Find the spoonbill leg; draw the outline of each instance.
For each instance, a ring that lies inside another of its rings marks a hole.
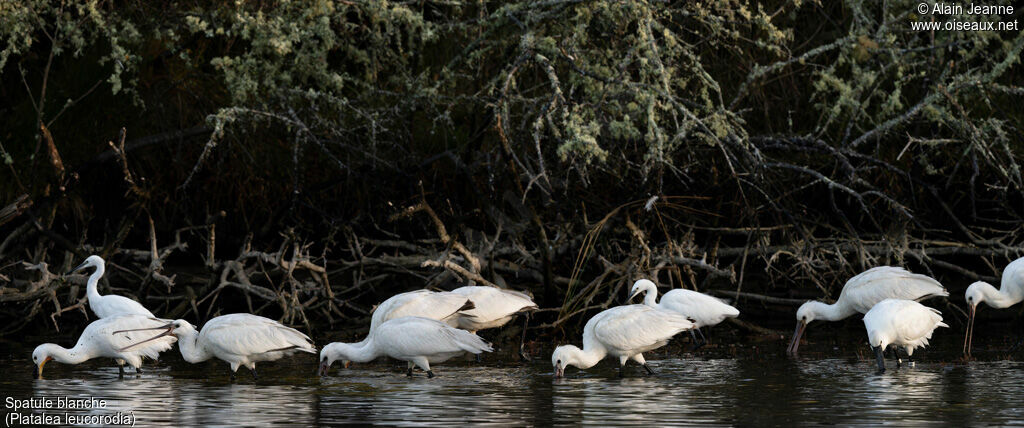
[[[527,328],[528,323],[530,315],[530,312],[523,313],[524,323],[522,330],[522,332],[519,350],[519,355],[521,359],[525,362],[530,362],[531,358],[525,353],[525,339]]]
[[[646,362],[642,354],[636,354],[638,355],[634,355],[631,359],[635,361],[641,365],[646,371],[649,375],[654,375],[655,373],[646,363]]]
[[[691,352],[698,350],[706,344],[706,339],[701,330],[702,329],[694,329],[690,331],[694,343],[692,349],[691,347]],[[698,339],[698,335],[700,336]]]
[[[429,378],[433,378],[435,376],[430,368],[429,362],[426,357],[416,357],[411,360],[411,364],[414,364],[426,372]]]
[[[874,351],[878,365],[879,373],[885,372],[885,365],[884,361],[883,352],[884,352],[880,346],[876,347],[871,347]]]

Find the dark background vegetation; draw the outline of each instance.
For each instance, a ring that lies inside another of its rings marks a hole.
[[[521,2],[439,1],[95,1],[15,0],[0,5],[0,332],[74,330],[85,324],[84,275],[61,275],[95,252],[109,261],[101,292],[133,296],[162,316],[203,321],[219,313],[250,311],[323,333],[364,327],[372,305],[397,292],[420,288],[449,289],[471,282],[528,290],[543,308],[531,325],[541,334],[576,334],[590,313],[622,302],[634,279],[653,276],[664,287],[688,287],[736,300],[742,330],[765,334],[792,322],[794,305],[807,298],[835,298],[847,278],[869,267],[889,264],[936,276],[950,289],[954,305],[972,280],[996,282],[1004,264],[1022,254],[1021,128],[1024,32],[911,32],[912,20],[1017,20],[1021,13],[997,17],[919,16],[912,1],[605,1],[557,0]]]

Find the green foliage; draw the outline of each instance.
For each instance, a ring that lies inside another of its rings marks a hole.
[[[976,244],[977,236],[1018,221],[1022,182],[1018,161],[1022,120],[1020,56],[1024,32],[910,32],[909,23],[919,19],[912,1],[594,1],[575,0],[398,2],[373,0],[135,2],[18,0],[0,4],[0,72],[17,114],[36,102],[51,53],[62,66],[101,63],[109,93],[133,92],[152,112],[101,116],[107,105],[77,111],[78,117],[100,116],[104,136],[125,125],[141,136],[206,124],[212,132],[202,142],[160,152],[175,161],[152,160],[140,169],[161,176],[153,186],[188,197],[192,213],[244,205],[253,225],[283,220],[298,206],[311,207],[333,227],[341,212],[374,225],[397,201],[434,192],[447,202],[451,215],[509,212],[546,236],[550,228],[586,229],[585,220],[643,197],[686,194],[713,199],[693,218],[661,227],[664,234],[699,222],[705,228],[778,226],[777,232],[748,240],[806,246],[822,235],[885,240],[904,232],[923,236],[939,231]],[[26,141],[39,127],[6,118],[4,142]],[[3,156],[11,171],[41,151],[9,144]],[[56,137],[61,150],[82,138],[70,130]],[[78,77],[69,72],[55,77],[54,87],[72,86]],[[985,225],[945,232],[963,218]],[[948,209],[933,210],[936,196],[950,193]],[[53,106],[43,106],[43,122],[55,115]]]

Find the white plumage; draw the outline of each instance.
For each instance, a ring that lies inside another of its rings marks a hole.
[[[914,348],[927,346],[934,330],[939,327],[948,327],[942,320],[941,314],[938,310],[927,307],[915,301],[896,299],[887,299],[878,303],[865,314],[863,319],[867,332],[870,346],[874,348],[878,362],[879,370],[885,370],[883,355],[885,348],[891,345],[904,348],[909,356],[913,356]]]
[[[968,327],[965,335],[964,352],[969,356],[976,312],[978,305],[983,302],[994,308],[1006,308],[1024,300],[1024,258],[1020,258],[1013,261],[1006,266],[1001,277],[1001,284],[998,290],[990,284],[981,281],[970,284],[965,293],[965,299],[969,307],[969,314]]]
[[[631,359],[644,367],[648,372],[653,374],[653,370],[648,367],[642,353],[664,346],[675,334],[695,328],[694,323],[681,314],[674,312],[643,305],[625,305],[608,309],[593,316],[583,328],[583,350],[573,345],[558,346],[551,357],[556,377],[563,377],[565,367],[571,365],[581,369],[590,368],[608,355],[618,357],[620,366],[619,376],[626,361]]]
[[[800,306],[796,314],[797,324],[788,352],[795,355],[799,346],[800,338],[810,322],[817,319],[836,321],[846,318],[856,313],[866,313],[876,304],[886,299],[919,300],[937,296],[948,296],[947,290],[937,281],[929,276],[912,273],[900,267],[883,266],[870,269],[853,277],[845,284],[837,301],[831,305],[816,301],[809,301]]]
[[[229,363],[232,379],[240,365],[249,368],[254,378],[257,377],[255,363],[265,361],[273,361],[300,351],[315,354],[317,351],[311,339],[306,335],[293,328],[285,326],[278,322],[264,317],[243,313],[238,313],[216,317],[207,322],[199,332],[191,323],[184,320],[176,320],[171,323],[148,330],[168,329],[159,336],[174,334],[179,340],[179,349],[184,359],[190,363],[199,363],[215,357]]]
[[[321,363],[319,373],[324,376],[333,362],[339,360],[347,367],[350,362],[368,362],[382,355],[408,362],[408,375],[411,376],[414,364],[427,372],[429,378],[434,376],[429,363],[439,363],[466,352],[476,354],[493,351],[491,346],[473,333],[454,328],[442,322],[422,317],[403,317],[386,321],[373,329],[364,341],[352,344],[335,342],[325,346],[320,354]]]
[[[410,316],[421,317],[443,321],[452,326],[457,326],[460,318],[465,315],[463,311],[474,309],[474,303],[465,295],[449,292],[436,292],[424,289],[398,294],[384,301],[373,310],[370,329],[372,331],[379,325],[388,320]]]
[[[694,338],[695,349],[703,345],[704,341],[699,341],[694,333],[702,327],[716,325],[728,318],[739,316],[739,310],[717,298],[691,290],[683,289],[673,289],[662,296],[659,303],[657,299],[657,287],[651,280],[641,279],[634,283],[631,290],[630,300],[640,293],[644,293],[644,305],[674,311],[686,316],[694,321],[695,328],[690,331]]]
[[[142,357],[156,359],[159,353],[170,349],[175,341],[175,337],[163,337],[135,346],[130,346],[140,338],[136,333],[116,333],[123,330],[145,329],[164,325],[168,321],[140,315],[129,314],[99,319],[89,324],[83,331],[74,347],[68,349],[52,343],[43,344],[36,347],[32,355],[33,362],[36,366],[37,375],[41,376],[43,367],[47,361],[53,360],[66,364],[78,364],[93,358],[106,357],[115,359],[122,375],[125,362],[138,370],[142,367]]]
[[[91,255],[80,265],[71,272],[75,272],[91,267],[96,269],[89,277],[87,283],[87,296],[90,309],[101,319],[119,315],[134,314],[155,317],[152,313],[137,301],[118,295],[109,295],[103,296],[98,293],[97,286],[99,280],[105,272],[105,261],[97,255]]]
[[[456,318],[457,327],[474,333],[480,330],[500,327],[506,324],[517,314],[538,309],[538,307],[528,295],[516,291],[485,286],[465,286],[451,291],[453,293],[467,297],[475,305],[473,309],[461,311],[461,316]]]

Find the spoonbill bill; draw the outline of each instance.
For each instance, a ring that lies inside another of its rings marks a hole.
[[[964,345],[964,353],[969,356],[974,326],[975,317],[978,305],[983,302],[994,308],[1006,308],[1024,300],[1024,258],[1019,258],[1008,264],[1002,273],[1000,286],[998,290],[990,284],[981,281],[970,284],[965,293],[965,298],[969,307],[969,320]]]
[[[257,379],[256,362],[274,361],[297,352],[316,354],[317,350],[309,337],[295,329],[285,326],[278,322],[264,317],[245,313],[236,313],[213,318],[206,323],[200,332],[191,323],[180,319],[158,326],[147,328],[130,329],[124,331],[155,330],[166,330],[158,335],[125,347],[129,349],[171,335],[178,337],[180,353],[188,363],[199,363],[215,357],[230,364],[231,379],[235,379],[235,373],[240,366],[245,366],[251,371],[253,378]]]
[[[683,289],[673,289],[662,296],[659,303],[657,299],[657,287],[651,280],[641,279],[634,283],[631,290],[630,301],[640,293],[644,293],[644,305],[655,307],[680,313],[694,320],[695,328],[689,331],[694,341],[693,351],[704,345],[706,341],[700,330],[701,327],[717,325],[727,318],[738,317],[739,310],[717,298],[691,290]],[[697,334],[701,335],[698,341]]]
[[[590,368],[609,355],[619,358],[619,376],[623,377],[623,368],[628,360],[633,360],[643,366],[650,375],[655,372],[647,365],[642,353],[664,346],[675,334],[695,328],[694,322],[683,315],[675,312],[644,305],[624,305],[605,310],[593,316],[583,328],[583,350],[573,345],[565,345],[557,347],[552,354],[552,361],[555,377],[563,377],[565,368],[571,365],[581,369]]]
[[[407,376],[412,376],[413,367],[417,366],[426,372],[430,379],[435,376],[430,367],[430,363],[441,363],[453,357],[467,352],[475,354],[492,351],[491,346],[477,335],[464,330],[457,329],[437,320],[421,317],[402,317],[386,321],[370,331],[369,335],[364,341],[352,344],[336,342],[324,346],[320,354],[321,363],[318,372],[321,376],[326,375],[333,361],[341,360],[346,368],[353,362],[368,362],[382,355],[408,362]]]
[[[886,299],[897,299],[918,301],[937,296],[948,297],[948,292],[938,281],[928,276],[912,273],[900,267],[880,266],[865,271],[851,278],[844,286],[837,301],[831,305],[816,301],[809,301],[800,306],[796,314],[797,323],[793,338],[787,350],[788,354],[796,354],[799,346],[800,339],[809,323],[817,319],[832,321],[844,319],[856,313],[866,313],[876,304]]]
[[[44,365],[51,360],[66,364],[78,364],[93,358],[104,357],[113,358],[118,363],[120,376],[124,376],[124,363],[130,364],[141,374],[142,358],[157,359],[159,353],[170,349],[175,341],[175,337],[163,337],[147,342],[143,345],[124,349],[132,344],[134,339],[139,339],[135,334],[122,333],[119,331],[145,329],[165,325],[167,321],[141,315],[129,314],[99,319],[90,323],[83,331],[74,347],[68,349],[52,343],[41,344],[33,350],[32,359],[35,366],[35,376],[41,377]]]
[[[460,318],[465,317],[465,312],[475,308],[474,302],[464,295],[451,292],[436,292],[424,289],[397,294],[376,306],[372,313],[370,331],[374,330],[377,326],[389,320],[402,317],[413,316],[428,318],[442,321],[454,327],[458,325]]]
[[[106,318],[119,315],[134,314],[155,318],[151,312],[138,302],[129,298],[117,295],[99,295],[97,288],[98,282],[105,272],[105,261],[97,255],[90,255],[84,262],[74,269],[72,273],[91,267],[96,268],[87,281],[87,295],[89,306],[98,318]]]
[[[886,299],[874,305],[864,316],[863,321],[867,331],[869,343],[876,355],[879,371],[885,371],[883,352],[889,346],[903,347],[911,358],[915,348],[928,346],[928,342],[937,327],[948,327],[942,320],[941,312],[935,309],[927,307],[913,300],[891,299]],[[897,358],[897,368],[901,361]]]

